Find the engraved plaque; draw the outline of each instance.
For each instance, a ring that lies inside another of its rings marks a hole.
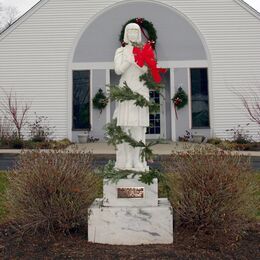
[[[144,198],[144,187],[125,187],[121,188],[117,188],[117,197],[120,198]]]

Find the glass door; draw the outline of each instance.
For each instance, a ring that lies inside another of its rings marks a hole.
[[[165,93],[166,93],[165,89],[170,86],[170,79],[169,74],[170,76],[169,69],[165,74],[161,74],[162,78],[162,82],[161,83],[165,85],[165,88],[161,90],[161,94],[155,91],[150,91],[150,100],[154,100],[155,103],[160,104],[160,111],[159,111],[155,113],[150,113],[149,117],[150,119],[150,125],[151,126],[147,127],[146,136],[147,139],[159,139],[157,138],[165,139],[166,137],[166,121],[165,100]]]

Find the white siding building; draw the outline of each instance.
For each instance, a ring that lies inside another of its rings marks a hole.
[[[14,91],[18,98],[32,104],[29,119],[34,120],[34,113],[48,117],[51,124],[55,126],[55,139],[68,138],[76,142],[78,132],[90,129],[93,136],[102,139],[104,135],[103,126],[111,120],[115,105],[111,102],[102,113],[92,108],[92,99],[99,88],[106,90],[106,84],[118,82],[119,76],[114,73],[113,64],[115,50],[120,46],[119,35],[123,25],[131,18],[142,17],[152,22],[157,31],[157,57],[159,66],[169,69],[163,78],[165,85],[164,100],[151,92],[151,97],[161,104],[161,112],[150,116],[151,127],[147,131],[147,138],[164,138],[170,140],[176,140],[185,134],[185,130],[190,130],[194,133],[214,137],[229,138],[230,136],[226,129],[249,123],[250,134],[259,139],[259,126],[251,122],[239,98],[233,91],[248,95],[248,89],[260,93],[260,14],[241,0],[130,0],[126,1],[118,0],[42,0],[0,35],[0,87],[7,91]],[[178,112],[177,120],[171,99],[180,85],[189,94],[189,105]]]

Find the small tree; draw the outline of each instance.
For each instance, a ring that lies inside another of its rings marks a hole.
[[[55,126],[51,127],[50,125],[49,127],[49,122],[47,121],[48,117],[46,116],[38,116],[35,112],[35,118],[34,122],[30,123],[28,123],[29,127],[30,134],[33,141],[41,142],[42,141],[47,141],[54,132],[54,130]]]
[[[246,97],[242,95],[240,96],[244,106],[250,118],[250,120],[256,123],[260,126],[260,97],[258,93],[252,92],[251,91],[249,98],[246,98]]]
[[[0,103],[0,108],[2,112],[6,117],[9,121],[13,123],[16,129],[16,135],[18,139],[22,139],[22,130],[26,123],[26,117],[30,107],[27,103],[25,104],[18,105],[18,101],[16,95],[17,94],[12,94],[12,90],[8,93],[4,91],[3,101],[2,99]]]

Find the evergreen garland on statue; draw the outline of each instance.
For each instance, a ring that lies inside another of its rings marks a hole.
[[[136,92],[133,92],[128,86],[126,82],[123,82],[124,86],[122,87],[120,87],[116,85],[107,85],[110,89],[110,93],[109,98],[110,96],[111,101],[115,101],[122,102],[128,100],[136,100],[135,103],[136,106],[145,107],[149,107],[149,111],[152,113],[156,113],[156,112],[160,111],[160,104],[158,104],[153,101],[147,101],[143,96]]]
[[[152,161],[154,156],[151,147],[157,144],[167,143],[165,140],[159,139],[148,144],[145,144],[141,141],[136,141],[131,135],[131,133],[125,133],[120,126],[117,126],[117,119],[114,119],[103,127],[107,135],[105,138],[109,144],[117,145],[125,142],[129,143],[133,147],[142,147],[140,154],[142,162],[144,158],[148,161]],[[149,107],[149,113],[155,113],[160,111],[160,105],[152,101],[146,100],[143,96],[136,92],[133,92],[129,87],[125,81],[123,87],[115,85],[107,85],[110,89],[108,98],[112,101],[122,102],[128,100],[135,100],[135,105],[142,107]],[[104,168],[97,168],[96,172],[109,179],[113,182],[116,182],[122,178],[126,178],[130,174],[140,176],[139,180],[147,184],[152,184],[154,177],[164,181],[163,176],[157,169],[149,169],[149,171],[141,172],[137,172],[126,170],[118,170],[114,169],[114,163],[110,160]],[[156,31],[151,23],[142,18],[135,18],[128,21],[123,27],[120,36],[120,41],[124,47],[126,43],[123,42],[124,32],[126,25],[133,22],[139,24],[140,27],[147,40],[147,44],[151,46],[154,50],[157,38]],[[150,69],[148,65],[148,71],[139,77],[139,80],[144,82],[148,89],[155,91],[161,95],[160,90],[164,88],[164,85],[156,82],[154,77],[155,73],[154,68]],[[157,76],[159,76],[159,72],[166,72],[165,68],[157,70]],[[141,43],[135,46],[136,47],[141,49],[144,47]],[[143,30],[145,29],[149,35],[148,38]]]

